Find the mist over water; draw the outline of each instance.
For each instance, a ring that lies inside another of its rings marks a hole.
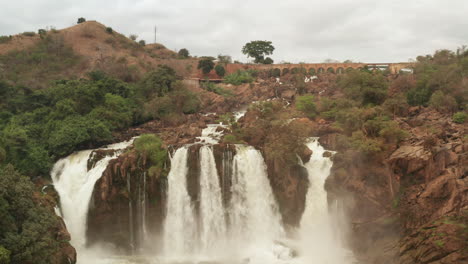
[[[328,207],[324,183],[330,172],[332,162],[330,158],[322,157],[325,151],[316,140],[311,140],[307,145],[313,152],[310,161],[303,165],[308,171],[310,183],[306,199],[306,208],[298,228],[292,237],[283,227],[280,213],[267,174],[267,169],[261,153],[253,147],[242,145],[236,145],[235,156],[224,157],[222,162],[223,170],[232,171],[230,187],[226,189],[224,175],[218,172],[212,144],[204,144],[199,149],[199,192],[198,201],[189,195],[187,180],[189,173],[189,145],[177,149],[171,157],[171,169],[168,176],[166,215],[163,225],[163,231],[160,237],[151,237],[151,233],[145,233],[145,250],[142,255],[128,256],[120,256],[108,248],[95,246],[86,249],[86,219],[90,200],[95,183],[101,176],[110,160],[118,156],[119,150],[113,155],[100,160],[88,172],[87,163],[92,152],[88,150],[75,153],[57,162],[52,172],[52,178],[61,198],[61,211],[72,237],[72,245],[76,247],[78,252],[78,263],[96,263],[100,264],[135,263],[217,263],[236,264],[240,263],[259,264],[345,264],[352,263],[351,253],[342,246],[341,230],[334,219],[334,210]],[[109,147],[120,150],[128,146],[129,141]],[[133,219],[142,223],[144,231],[151,224],[142,219]],[[229,192],[229,199],[225,200],[225,189]],[[142,203],[142,211],[146,207]]]

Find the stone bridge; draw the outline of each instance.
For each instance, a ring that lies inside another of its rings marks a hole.
[[[387,70],[392,74],[398,74],[401,69],[411,68],[415,65],[412,63],[311,63],[307,64],[271,64],[267,65],[263,64],[228,64],[226,67],[226,75],[233,73],[239,70],[255,69],[260,71],[265,70],[279,69],[282,75],[287,72],[291,73],[292,72],[301,70],[306,72],[306,74],[313,75],[324,73],[331,73],[340,74],[352,69],[362,69],[366,67],[372,70],[374,69]],[[203,75],[199,70],[196,76],[192,76],[196,78],[221,79],[214,71],[207,75]]]

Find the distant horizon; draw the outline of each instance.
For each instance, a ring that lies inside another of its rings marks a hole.
[[[97,2],[89,0],[80,1],[79,6],[75,2],[52,0],[38,2],[30,0],[18,2],[9,2],[1,4],[5,14],[0,18],[0,35],[11,35],[53,26],[58,29],[75,25],[79,17],[97,21],[113,28],[124,35],[136,34],[148,43],[154,43],[154,27],[157,26],[157,43],[161,43],[171,50],[188,49],[193,56],[205,56],[230,55],[233,59],[246,63],[251,61],[240,52],[243,45],[252,40],[271,40],[276,49],[271,57],[277,64],[284,61],[292,63],[307,62],[315,62],[320,63],[328,59],[340,61],[350,60],[371,63],[379,63],[406,62],[420,55],[432,54],[437,50],[444,49],[455,50],[468,42],[468,20],[465,15],[468,11],[468,3],[463,0],[454,0],[449,3],[435,0],[416,0],[411,2],[399,0],[388,2],[338,0],[330,2],[297,0],[273,3],[263,0],[251,1],[241,4],[235,2],[206,0],[195,3],[187,0],[170,3],[163,1],[103,1]],[[53,16],[49,13],[54,10]]]

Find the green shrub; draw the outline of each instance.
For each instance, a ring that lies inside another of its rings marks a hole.
[[[135,34],[130,34],[129,37],[131,40],[136,41],[136,39],[139,37]]]
[[[230,134],[223,136],[223,143],[232,144],[238,144],[242,143],[242,140],[238,139],[235,135],[231,134]]]
[[[205,90],[212,92],[213,92],[224,97],[232,97],[233,95],[233,93],[229,90],[227,90],[211,82],[207,81],[201,83],[201,87]]]
[[[273,64],[274,63],[273,59],[272,59],[269,57],[268,57],[264,59],[263,64]]]
[[[0,248],[0,264],[10,264],[10,258],[11,252],[3,247],[1,245]]]
[[[442,91],[438,90],[438,91],[434,92],[430,98],[429,103],[430,106],[434,108],[438,111],[443,113],[447,113],[455,111],[457,107],[457,103],[455,99],[451,96],[449,95],[445,95]]]
[[[114,33],[113,32],[113,29],[110,27],[106,27],[106,32],[110,34]]]
[[[465,112],[458,112],[454,114],[452,118],[453,122],[461,124],[465,123],[468,119],[468,114]]]
[[[145,40],[141,40],[137,43],[141,46],[145,46],[146,44]]]
[[[12,38],[11,36],[0,36],[0,44],[6,43],[10,41]]]
[[[203,74],[207,74],[211,72],[211,71],[214,67],[214,64],[213,59],[215,58],[210,57],[206,57],[199,60],[197,68],[202,70]]]
[[[214,69],[217,75],[221,77],[223,77],[225,74],[225,68],[221,65],[217,64],[219,65],[216,65]]]
[[[32,31],[28,32],[23,32],[22,35],[26,36],[31,37],[36,35],[36,33]]]
[[[388,85],[387,81],[383,75],[379,73],[375,74],[367,72],[356,71],[352,71],[343,75],[343,77],[339,80],[338,84],[343,90],[348,97],[361,103],[362,106],[369,105],[379,105],[385,101],[387,95],[387,91]]]
[[[228,75],[224,78],[224,82],[230,84],[236,85],[240,85],[244,83],[251,83],[254,81],[254,77],[253,76],[254,72],[250,70],[239,70],[234,73]]]
[[[315,99],[313,95],[304,95],[302,96],[298,96],[296,100],[296,108],[306,114],[309,118],[313,118],[316,116],[317,112],[316,106],[314,102]]]
[[[361,131],[357,131],[353,133],[351,139],[350,137],[351,148],[369,157],[382,151],[382,145],[378,140],[367,138]]]
[[[289,73],[289,69],[288,68],[284,68],[282,71],[282,74],[283,76]]]
[[[155,70],[147,73],[138,86],[140,87],[139,91],[144,98],[151,98],[153,95],[162,96],[173,90],[173,85],[177,79],[176,72],[170,67],[165,65],[161,65]]]
[[[427,106],[427,105],[432,94],[431,90],[430,89],[426,87],[421,87],[423,88],[414,88],[410,89],[407,93],[407,100],[408,104],[412,106],[416,106],[420,105],[423,106]]]
[[[44,29],[40,29],[38,30],[38,34],[39,34],[41,39],[44,39],[47,33],[48,32]]]
[[[398,143],[408,137],[408,133],[400,128],[396,122],[392,121],[385,123],[379,133],[379,135],[383,137],[387,143]]]
[[[167,157],[167,150],[163,148],[163,142],[157,135],[153,134],[143,134],[135,140],[134,145],[136,150],[140,153],[149,161],[151,165],[159,168],[163,168],[165,162]]]
[[[190,56],[189,51],[185,48],[183,48],[179,50],[178,54],[180,58],[188,58]]]
[[[407,103],[406,99],[403,94],[398,94],[388,98],[387,98],[383,104],[384,109],[390,113],[394,116],[401,116],[405,115],[408,111],[409,106]]]
[[[0,263],[36,263],[41,264],[52,263],[60,246],[59,242],[68,243],[68,241],[57,241],[56,234],[53,230],[57,230],[60,225],[58,218],[54,215],[53,211],[46,208],[43,204],[47,203],[38,195],[34,195],[35,187],[33,183],[26,177],[22,175],[14,169],[12,165],[8,165],[0,169],[0,254]]]
[[[86,22],[86,19],[82,17],[80,17],[79,19],[78,17],[77,24],[78,24]]]

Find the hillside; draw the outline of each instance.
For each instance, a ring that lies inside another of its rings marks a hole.
[[[27,32],[9,37],[4,36],[0,42],[0,76],[14,83],[44,87],[49,81],[62,78],[85,77],[86,73],[96,70],[102,70],[110,75],[125,81],[134,81],[139,79],[148,71],[153,69],[162,64],[170,66],[181,76],[187,76],[196,65],[196,59],[186,59],[182,60],[177,58],[177,53],[166,48],[161,44],[157,43],[142,45],[115,31],[106,30],[106,26],[94,21],[89,21],[59,30],[50,30],[42,34]],[[36,81],[30,82],[30,78]]]

